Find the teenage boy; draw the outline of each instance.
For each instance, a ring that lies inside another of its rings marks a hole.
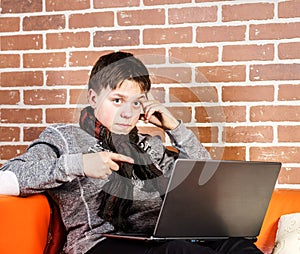
[[[66,124],[58,124],[47,127],[41,134],[39,138],[32,143],[24,154],[8,161],[2,168],[0,176],[0,193],[25,196],[36,193],[47,192],[60,209],[61,216],[68,233],[64,249],[65,253],[119,253],[141,254],[192,253],[261,253],[253,244],[242,239],[232,239],[207,243],[203,246],[183,241],[174,241],[158,244],[108,239],[102,237],[102,233],[120,230],[124,231],[147,232],[153,228],[161,204],[169,174],[177,158],[209,159],[210,155],[197,138],[158,101],[147,99],[151,84],[147,70],[142,62],[129,53],[115,52],[100,57],[91,71],[88,90],[88,100],[90,105],[82,110],[78,126]],[[166,132],[177,152],[167,150],[159,137],[139,133],[136,126],[139,120],[158,126]]]

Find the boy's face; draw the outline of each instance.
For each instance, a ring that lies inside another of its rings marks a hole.
[[[145,92],[141,90],[140,86],[137,82],[130,80],[124,80],[124,82],[117,88],[113,90],[109,88],[103,89],[98,96],[93,90],[89,90],[89,94],[88,95],[90,104],[94,109],[95,115],[102,125],[109,129],[111,132],[119,134],[128,134],[136,125],[139,119],[140,115],[143,110],[143,106],[142,102],[146,100],[146,96]]]

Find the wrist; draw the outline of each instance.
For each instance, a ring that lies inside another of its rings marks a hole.
[[[173,130],[177,128],[180,124],[180,121],[176,119],[175,118],[172,122],[168,123],[167,127],[166,125],[164,129],[167,130]]]

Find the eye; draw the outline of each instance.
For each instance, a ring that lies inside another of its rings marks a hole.
[[[122,104],[122,99],[118,98],[114,98],[113,101],[113,103],[118,105]]]
[[[134,107],[137,108],[141,107],[141,102],[139,101],[134,101],[133,104]]]

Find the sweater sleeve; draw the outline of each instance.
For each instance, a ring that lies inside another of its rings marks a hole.
[[[194,159],[209,159],[211,158],[209,153],[199,140],[197,138],[193,132],[189,129],[181,122],[180,123],[177,128],[173,129],[175,130],[170,130],[166,131],[166,132],[170,138],[171,141],[173,146],[179,151],[179,158]]]
[[[12,195],[17,196],[20,194],[19,191],[19,187],[18,180],[16,176],[13,172],[9,171],[0,171],[0,194],[5,195]]]
[[[82,153],[74,153],[72,154],[64,152],[60,147],[55,145],[61,142],[52,137],[51,143],[47,140],[37,140],[29,147],[25,153],[6,162],[1,169],[0,185],[1,185],[0,193],[14,195],[25,195],[42,192],[48,189],[57,187],[64,183],[72,181],[75,178],[79,176],[84,176],[82,161]]]
[[[177,158],[192,159],[203,160],[211,158],[209,153],[206,149],[197,138],[192,131],[186,128],[184,124],[181,121],[179,125],[176,129],[167,131],[166,132],[170,138],[172,144],[178,151],[178,153],[169,150],[164,146],[162,141],[159,136],[152,136],[148,137],[149,147],[147,151],[152,159],[153,162],[157,164],[165,176],[169,176],[175,162]]]

